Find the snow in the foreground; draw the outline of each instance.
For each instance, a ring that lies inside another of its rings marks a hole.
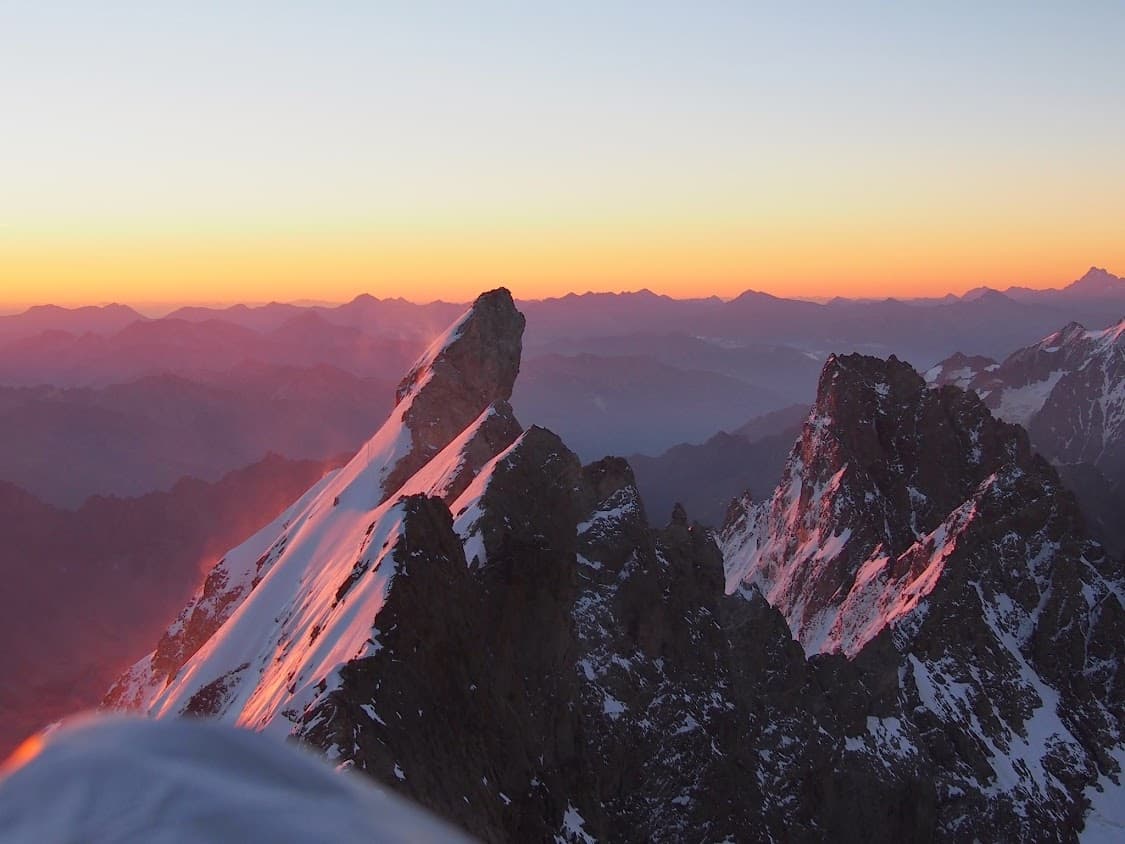
[[[96,844],[100,842],[163,844],[206,841],[285,842],[461,842],[469,839],[408,802],[355,775],[336,771],[323,761],[285,742],[244,730],[200,720],[173,719],[156,721],[118,717],[85,718],[36,739],[16,754],[23,757],[0,778],[0,841]]]

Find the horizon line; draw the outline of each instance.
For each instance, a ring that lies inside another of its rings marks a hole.
[[[71,311],[86,308],[126,307],[150,319],[162,319],[182,309],[226,310],[238,307],[253,309],[275,306],[287,306],[301,308],[338,308],[366,297],[382,301],[402,301],[421,307],[436,305],[469,305],[473,299],[413,299],[400,294],[379,296],[367,291],[361,291],[350,298],[337,300],[321,300],[308,297],[289,300],[139,300],[129,301],[109,300],[60,303],[56,302],[8,303],[0,302],[0,317],[19,316],[39,308],[55,308]],[[659,292],[647,287],[633,289],[573,290],[557,295],[538,297],[513,297],[520,302],[543,302],[575,297],[606,295],[617,296],[647,294],[675,301],[698,301],[712,299],[731,302],[747,294],[762,294],[783,300],[823,304],[836,300],[863,302],[898,301],[903,302],[937,302],[950,299],[960,300],[970,293],[978,291],[992,291],[1004,294],[1007,290],[1056,291],[1064,289],[1092,272],[1102,272],[1117,276],[1106,268],[1091,264],[1086,272],[1073,278],[1042,287],[1013,283],[1003,288],[984,283],[969,287],[959,293],[951,290],[939,295],[895,296],[872,296],[835,294],[830,295],[786,296],[751,286],[730,297],[714,293],[696,296],[679,296]],[[498,287],[511,287],[499,283]]]

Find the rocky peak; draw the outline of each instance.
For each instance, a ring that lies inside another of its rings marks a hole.
[[[732,531],[743,531],[746,527],[747,520],[751,515],[755,502],[751,491],[747,490],[731,500],[727,508],[721,526],[720,533],[726,533]]]
[[[1091,266],[1089,270],[1079,279],[1068,286],[1065,290],[1092,295],[1120,292],[1125,286],[1122,279],[1102,268]]]
[[[882,754],[918,761],[929,773],[934,824],[947,837],[960,837],[984,816],[1000,837],[1068,838],[1089,793],[1113,787],[1121,767],[1100,748],[1121,746],[1121,673],[1101,656],[1125,635],[1121,568],[1087,537],[1077,507],[1051,467],[1031,451],[1024,430],[994,419],[976,396],[951,386],[925,390],[919,377],[901,363],[854,356],[827,362],[816,404],[772,500],[735,515],[722,534],[728,592],[753,598],[757,587],[782,614],[808,653],[846,655],[848,663],[817,663],[834,676],[833,689],[872,695],[842,703],[847,759],[874,761],[894,777],[906,770]],[[846,726],[856,705],[867,710],[866,729]]]
[[[1060,330],[1051,334],[1038,343],[1037,347],[1045,351],[1057,351],[1060,347],[1083,341],[1087,332],[1085,326],[1075,321],[1071,321]]]
[[[482,469],[473,483],[451,507],[458,532],[468,538],[468,562],[475,566],[485,566],[499,557],[510,556],[516,547],[566,543],[566,524],[577,520],[582,472],[580,461],[553,432],[538,426],[531,426],[508,448]],[[525,517],[518,519],[496,517],[514,512],[525,512]],[[559,535],[554,530],[561,523],[564,534]]]
[[[492,404],[510,399],[520,365],[525,318],[516,308],[510,292],[503,287],[480,295],[467,312],[430,346],[400,383],[396,391],[396,410],[410,435],[411,448],[384,480],[383,489],[390,494],[447,445]]]
[[[861,570],[872,559],[894,560],[920,544],[1004,466],[1040,470],[1022,429],[994,420],[977,396],[949,386],[932,391],[910,366],[893,358],[885,361],[860,355],[830,358],[825,364],[814,408],[793,451],[775,496],[726,528],[728,589],[741,580],[757,582],[769,600],[783,611],[798,638],[813,652],[842,646],[832,629],[843,599],[864,581]]]
[[[516,310],[509,291],[501,289],[482,294],[467,312],[431,345],[400,384],[391,416],[343,469],[318,484],[271,525],[217,562],[192,600],[160,640],[154,653],[136,664],[109,693],[107,704],[147,707],[200,648],[207,643],[275,568],[299,568],[310,551],[293,540],[310,521],[317,525],[305,538],[314,545],[320,533],[343,536],[355,527],[375,529],[371,512],[389,512],[395,493],[431,495],[451,504],[470,484],[484,466],[513,443],[522,431],[508,402],[519,367],[524,317]],[[373,562],[351,558],[352,550],[339,547],[334,550],[351,572],[337,587],[346,593]]]
[[[584,479],[595,497],[590,509],[597,503],[606,501],[621,492],[635,489],[636,482],[632,468],[625,459],[618,457],[607,457],[583,467]]]
[[[670,519],[670,524],[683,527],[687,527],[688,523],[688,517],[685,509],[681,503],[677,502],[673,508]]]
[[[1082,536],[1081,521],[1047,464],[1032,455],[1021,429],[994,420],[977,397],[950,386],[931,391],[906,363],[854,356],[829,358],[817,398],[776,493],[762,504],[741,500],[718,544],[678,506],[666,528],[650,528],[628,463],[610,457],[584,467],[555,434],[535,426],[520,434],[506,401],[519,361],[499,362],[490,343],[518,342],[523,319],[510,317],[507,293],[496,292],[479,327],[472,311],[423,357],[407,379],[391,420],[344,470],[312,489],[261,536],[234,552],[168,637],[199,651],[158,678],[157,692],[117,697],[159,716],[194,713],[291,736],[417,800],[486,841],[852,840],[1074,838],[1092,790],[1118,782],[1122,698],[1117,659],[1125,626],[1120,571]],[[468,373],[481,355],[488,377]],[[460,430],[442,428],[451,413]]]
[[[846,488],[862,505],[855,515],[875,513],[888,551],[899,553],[933,527],[983,480],[1004,464],[1026,462],[1031,456],[1026,436],[1018,429],[993,419],[977,396],[951,386],[929,391],[921,377],[905,362],[853,355],[832,360],[825,366],[814,410],[799,442],[803,482]],[[848,525],[832,517],[845,515],[839,509],[829,516],[842,529]]]
[[[982,396],[993,411],[1007,420],[1027,426],[1031,417],[1045,399],[1064,371],[1080,367],[1090,354],[1092,333],[1079,323],[1072,322],[1036,343],[1013,352],[996,367],[980,374],[969,382],[968,387]]]
[[[482,407],[493,401],[509,399],[519,370],[525,317],[516,308],[510,292],[504,287],[480,294],[466,313],[432,343],[401,381],[396,390],[396,404],[434,381],[439,389],[456,389],[475,399]]]

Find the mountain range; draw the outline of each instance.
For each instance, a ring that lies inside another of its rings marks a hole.
[[[1090,538],[1074,497],[1020,427],[997,419],[977,393],[951,384],[932,387],[906,362],[856,354],[827,356],[812,405],[771,496],[737,502],[718,536],[674,506],[664,527],[652,527],[630,465],[617,457],[584,464],[557,434],[536,425],[523,430],[509,404],[520,368],[525,321],[506,289],[486,293],[430,345],[398,385],[390,417],[346,465],[309,488],[267,527],[223,557],[152,650],[113,685],[104,704],[164,717],[195,715],[289,736],[423,804],[483,840],[1030,840],[1063,841],[1121,829],[1125,679],[1118,664],[1125,636],[1122,563]]]
[[[160,319],[148,318],[122,305],[72,310],[45,305],[0,320],[0,476],[53,504],[73,508],[92,494],[137,495],[167,487],[183,474],[212,481],[273,451],[297,459],[324,459],[357,447],[388,409],[389,386],[463,305],[439,302],[424,305],[363,295],[341,306],[279,304],[180,309]],[[835,300],[821,304],[748,291],[730,302],[712,298],[678,300],[652,293],[582,294],[520,303],[528,318],[522,376],[511,401],[517,413],[552,427],[586,461],[608,453],[657,455],[679,444],[701,444],[720,430],[732,430],[754,416],[811,401],[820,367],[830,352],[892,353],[925,369],[955,352],[996,358],[1034,342],[1072,320],[1100,326],[1125,312],[1125,281],[1093,267],[1083,278],[1055,292],[986,291],[935,300]]]
[[[519,303],[528,320],[528,357],[544,352],[637,355],[637,336],[669,338],[661,360],[700,370],[699,356],[722,354],[719,350],[779,346],[825,354],[838,349],[891,353],[926,366],[956,351],[996,356],[1023,345],[1070,320],[1096,324],[1125,307],[1125,280],[1093,266],[1085,275],[1063,288],[1048,290],[978,288],[964,295],[936,299],[836,299],[823,303],[782,298],[750,290],[728,301],[717,298],[675,299],[645,290],[629,293],[589,293]],[[93,384],[156,371],[206,369],[216,360],[238,363],[245,359],[284,364],[313,359],[365,375],[388,375],[401,370],[464,306],[454,303],[414,304],[401,299],[379,299],[365,294],[340,306],[261,305],[218,308],[183,308],[155,320],[122,305],[73,309],[43,306],[0,318],[0,347],[4,352],[0,383],[52,383],[68,386]]]
[[[1089,330],[1074,321],[1031,345],[1013,352],[1000,362],[984,357],[952,356],[929,370],[925,376],[934,385],[955,384],[978,394],[997,417],[1025,426],[1036,449],[1051,461],[1079,497],[1097,535],[1115,554],[1125,554],[1125,528],[1119,516],[1125,511],[1125,317],[1109,327]]]

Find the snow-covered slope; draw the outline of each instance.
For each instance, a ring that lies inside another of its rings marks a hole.
[[[275,728],[287,734],[323,696],[337,688],[339,667],[370,655],[382,646],[371,632],[399,568],[405,535],[406,499],[420,494],[444,499],[457,512],[463,512],[464,539],[472,539],[475,525],[470,516],[497,463],[492,460],[469,488],[452,500],[465,476],[471,450],[500,411],[490,406],[470,428],[402,486],[394,496],[374,509],[346,509],[347,487],[337,488],[330,482],[294,523],[282,553],[250,597],[183,668],[172,684],[153,701],[148,710],[154,715],[201,714],[216,716],[257,729]]]
[[[396,406],[389,419],[348,464],[309,491],[271,525],[225,556],[152,653],[132,668],[106,697],[109,706],[139,708],[155,714],[206,713],[260,729],[277,723],[285,732],[319,696],[331,688],[336,668],[379,647],[369,638],[372,621],[378,614],[396,572],[393,551],[402,534],[402,499],[421,492],[453,502],[483,465],[515,439],[520,430],[507,403],[519,365],[519,339],[524,322],[506,289],[483,294],[466,314],[432,344],[398,388]]]
[[[1065,464],[1086,463],[1116,472],[1125,466],[1125,318],[1109,327],[1093,331],[1073,322],[1030,346],[1016,351],[999,364],[985,359],[955,355],[926,372],[927,381],[936,386],[952,383],[977,392],[997,417],[1027,427],[1038,450],[1053,461]]]
[[[997,417],[1023,425],[1031,435],[1032,446],[1056,465],[1065,484],[1075,492],[1092,533],[1114,556],[1125,557],[1125,526],[1119,516],[1125,509],[1125,319],[1102,330],[1088,330],[1073,322],[1031,346],[1016,351],[999,364],[984,359],[955,355],[925,373],[931,386],[954,384],[977,392]]]

